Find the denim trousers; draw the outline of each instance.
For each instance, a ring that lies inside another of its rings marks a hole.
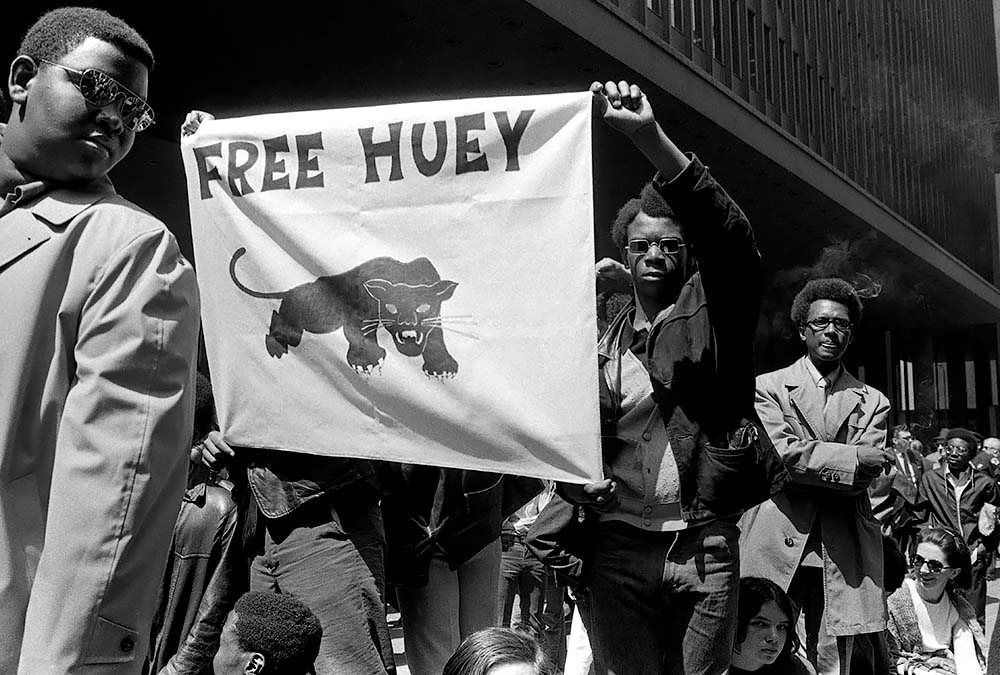
[[[251,566],[250,589],[295,595],[307,604],[320,621],[323,629],[320,651],[315,663],[315,675],[377,675],[395,671],[381,588],[383,581],[376,579],[376,574],[383,577],[384,535],[381,529],[381,516],[377,504],[333,504],[329,499],[317,498],[282,518],[264,520],[263,550],[254,559]]]
[[[565,588],[559,585],[553,572],[527,550],[522,541],[515,540],[507,550],[502,552],[500,572],[500,584],[498,598],[498,614],[501,626],[510,627],[512,618],[516,618],[516,627],[532,634],[541,641],[548,657],[555,665],[561,665],[565,658],[564,597]],[[518,614],[514,615],[515,597],[518,601]]]
[[[453,571],[443,557],[435,556],[430,561],[428,584],[419,587],[397,586],[396,593],[403,624],[404,642],[407,665],[412,675],[440,675],[447,661],[463,640],[477,630],[495,625],[501,549],[498,538]]]
[[[718,675],[728,669],[735,631],[739,574],[738,526],[727,520],[716,520],[703,525],[676,532],[646,532],[625,523],[606,521],[599,524],[595,535],[593,560],[588,579],[591,603],[589,630],[597,673],[613,675]]]

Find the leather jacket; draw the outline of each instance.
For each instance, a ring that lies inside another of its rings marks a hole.
[[[212,660],[218,648],[220,633],[226,617],[238,598],[248,587],[248,570],[237,533],[237,508],[228,490],[218,485],[200,482],[186,491],[175,526],[171,548],[153,626],[146,672],[164,675],[211,675]]]
[[[653,322],[646,343],[646,361],[655,400],[665,426],[664,443],[668,441],[679,475],[681,517],[687,521],[700,521],[737,514],[779,492],[788,476],[755,411],[754,339],[761,298],[760,256],[747,218],[699,160],[692,155],[692,163],[669,182],[658,175],[652,183],[673,210],[678,221],[684,224],[684,235],[699,268],[681,288],[672,310],[662,319]],[[613,322],[598,347],[601,372],[602,434],[606,454],[623,450],[615,433],[621,394],[610,385],[622,354],[619,340],[621,323],[629,319],[631,304]]]

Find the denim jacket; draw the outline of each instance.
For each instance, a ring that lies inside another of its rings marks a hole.
[[[653,183],[683,224],[685,237],[699,268],[684,284],[670,313],[652,325],[647,341],[646,360],[655,400],[663,420],[661,442],[668,441],[679,476],[681,517],[688,522],[733,515],[770,497],[783,487],[787,475],[754,410],[754,335],[758,319],[761,290],[760,256],[747,218],[699,160],[694,156],[689,166],[670,182],[657,175]],[[598,346],[601,373],[601,414],[605,453],[624,451],[615,435],[620,400],[612,382],[622,355],[621,324],[632,314],[630,305],[614,320]],[[629,496],[620,495],[624,509]],[[638,509],[656,507],[648,503]]]

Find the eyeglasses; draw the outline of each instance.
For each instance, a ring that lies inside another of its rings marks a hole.
[[[805,323],[815,331],[822,331],[832,324],[837,331],[843,333],[849,332],[854,325],[848,320],[839,318],[823,317],[818,317]]]
[[[680,252],[681,248],[687,246],[681,240],[669,237],[665,237],[655,241],[651,241],[644,239],[633,239],[628,241],[628,252],[637,255],[642,255],[646,254],[651,246],[656,245],[664,255],[674,255]]]
[[[947,569],[953,569],[953,567],[944,565],[941,561],[935,560],[928,560],[919,555],[915,554],[912,558],[912,568],[919,571],[925,564],[931,573],[938,574]]]
[[[70,79],[81,93],[84,99],[89,105],[100,108],[107,106],[120,98],[122,99],[121,112],[123,123],[130,130],[137,133],[148,129],[154,122],[154,111],[146,101],[113,78],[99,70],[89,68],[82,71],[53,62],[39,57],[39,61],[62,69],[70,75]]]

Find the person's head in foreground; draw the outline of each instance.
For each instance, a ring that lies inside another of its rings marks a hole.
[[[556,669],[547,658],[538,641],[531,635],[507,628],[494,627],[477,631],[464,640],[445,665],[442,675],[556,675]]]
[[[795,610],[792,602],[784,591],[772,581],[756,577],[745,577],[740,580],[736,633],[732,651],[731,670],[746,672],[789,672],[794,653],[799,647],[794,624]]]
[[[862,303],[854,287],[843,279],[835,278],[810,280],[794,299],[791,310],[791,318],[798,330],[801,339],[805,342],[809,358],[822,374],[836,369],[853,338],[854,332],[862,316]]]
[[[912,576],[918,594],[924,601],[937,603],[947,591],[951,593],[962,592],[971,586],[971,559],[969,549],[961,537],[944,528],[929,528],[920,533],[916,550],[912,560]]]
[[[293,596],[264,592],[249,592],[242,596],[228,616],[222,630],[219,647],[213,661],[214,675],[305,675],[310,672],[319,651],[322,629],[318,620],[305,604]]]
[[[152,124],[154,114],[146,102],[149,73],[154,63],[152,52],[143,38],[126,23],[102,10],[65,6],[42,15],[27,31],[10,66],[6,90],[10,112],[0,151],[0,185],[44,180],[68,184],[86,183],[105,176],[131,149],[136,133]]]

